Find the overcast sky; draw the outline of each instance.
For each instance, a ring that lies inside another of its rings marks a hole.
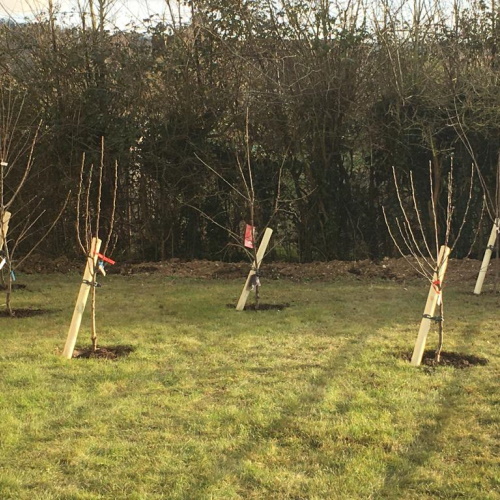
[[[123,28],[128,21],[132,20],[137,23],[152,15],[158,15],[162,18],[166,13],[166,0],[112,0],[113,7],[109,19]],[[49,0],[0,0],[0,17],[11,17],[17,20],[21,20],[26,17],[30,17],[35,13],[39,13],[47,10]],[[61,14],[66,22],[71,22],[71,12],[78,11],[78,0],[53,0],[53,4]],[[88,0],[80,0],[80,4],[84,6],[88,5]]]

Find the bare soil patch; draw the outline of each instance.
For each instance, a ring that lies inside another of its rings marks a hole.
[[[380,261],[363,260],[353,261],[336,261],[301,263],[277,262],[264,262],[261,268],[261,278],[275,280],[285,279],[298,282],[311,281],[330,281],[343,278],[356,280],[375,279],[391,280],[401,282],[409,281],[419,278],[418,267],[413,259],[395,258],[386,258]],[[174,258],[164,261],[135,263],[118,261],[116,265],[108,267],[108,271],[112,274],[132,275],[139,274],[163,275],[168,277],[214,279],[245,279],[251,267],[249,262],[227,262],[204,260],[196,260],[186,261]],[[71,260],[65,257],[50,259],[37,255],[29,259],[29,263],[23,265],[20,271],[28,274],[37,273],[50,273],[83,272],[84,262],[80,260]],[[480,261],[473,259],[450,259],[446,277],[446,283],[471,281],[475,280],[480,267]]]
[[[300,282],[307,281],[330,281],[342,278],[348,278],[356,280],[375,279],[392,280],[402,282],[421,278],[413,261],[400,258],[398,259],[385,259],[379,262],[367,260],[357,261],[330,261],[326,262],[298,263],[275,262],[263,263],[260,274],[263,279],[279,280],[283,279]],[[251,265],[247,262],[230,263],[202,260],[185,262],[178,259],[171,260],[156,263],[124,264],[112,269],[126,275],[142,273],[160,274],[172,277],[186,277],[216,279],[244,279],[247,275]],[[458,282],[471,281],[476,280],[480,265],[478,260],[466,259],[459,260],[451,259],[447,271],[446,282]]]
[[[11,318],[17,319],[38,316],[51,313],[52,311],[48,309],[23,308],[22,308],[18,308],[13,310],[13,315],[11,316],[7,310],[0,310],[0,317]]]
[[[25,284],[12,283],[12,290],[22,290],[27,288],[27,285]],[[4,284],[0,284],[0,291],[6,291],[8,287]]]
[[[94,351],[91,347],[82,349],[74,350],[73,354],[73,358],[95,359],[99,359],[116,360],[123,357],[127,357],[130,353],[134,351],[134,347],[127,345],[120,345],[118,346],[99,347]]]
[[[64,255],[56,258],[52,258],[39,254],[32,254],[23,264],[16,269],[16,275],[18,271],[27,274],[45,274],[62,273],[64,274],[70,272],[79,271],[83,272],[85,266],[85,262],[84,258],[80,259],[70,259]]]
[[[257,308],[255,303],[251,303],[253,304],[248,304],[244,306],[244,311],[261,311],[276,310],[280,311],[288,307],[290,307],[290,303],[276,304],[271,304],[261,303]],[[233,309],[235,308],[235,304],[227,304],[227,307]]]
[[[458,369],[462,369],[477,366],[484,366],[488,363],[488,359],[479,357],[478,356],[446,351],[442,351],[439,363],[436,363],[435,358],[435,350],[425,350],[422,360],[422,365],[433,367],[444,366],[450,366]],[[413,353],[405,353],[404,358],[410,362]]]

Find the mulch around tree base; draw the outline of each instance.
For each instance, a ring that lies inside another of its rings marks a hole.
[[[94,359],[102,359],[115,360],[119,358],[126,357],[132,352],[134,351],[134,347],[127,345],[121,345],[117,346],[99,347],[94,351],[91,347],[82,349],[74,350],[73,358]]]
[[[13,309],[13,315],[11,316],[7,310],[0,310],[0,317],[13,318],[25,318],[29,317],[38,316],[50,313],[54,311],[47,309],[38,309],[22,308]]]
[[[26,289],[28,285],[24,284],[12,284],[12,290],[19,290]],[[4,284],[0,284],[0,291],[6,291],[8,287]]]
[[[244,307],[245,312],[246,311],[257,311],[276,310],[280,311],[288,307],[290,307],[290,303],[276,304],[270,304],[260,303],[258,309],[255,304],[249,304]],[[227,304],[226,306],[229,308],[235,309],[235,304]]]
[[[435,367],[440,366],[449,366],[460,369],[467,368],[474,366],[483,366],[488,364],[488,359],[476,356],[453,352],[442,351],[439,363],[435,362],[435,350],[425,350],[422,360],[422,365]],[[410,361],[413,353],[405,353],[404,358]]]

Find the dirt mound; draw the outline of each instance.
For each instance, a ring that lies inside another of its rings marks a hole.
[[[117,345],[119,346],[98,347],[95,351],[91,348],[80,349],[80,350],[75,349],[73,354],[73,358],[94,359],[99,359],[116,360],[122,357],[128,356],[135,349],[131,346],[125,345]]]
[[[421,363],[423,366],[435,368],[443,366],[444,367],[451,367],[461,369],[477,366],[484,366],[488,364],[488,359],[468,354],[453,352],[441,351],[440,362],[436,362],[435,357],[435,351],[431,350],[425,350]],[[412,353],[405,352],[402,357],[410,363],[412,357]]]
[[[279,262],[262,263],[261,274],[264,278],[279,280],[284,279],[295,281],[330,281],[341,278],[348,277],[359,280],[373,278],[400,281],[412,280],[420,277],[418,267],[413,260],[399,259],[385,259],[379,262],[367,260],[349,262],[345,261],[313,262],[304,264]],[[190,277],[212,279],[240,279],[246,276],[250,268],[250,262],[228,263],[203,260],[185,262],[178,259],[172,259],[168,261],[155,263],[123,264],[117,267],[116,271],[126,275],[141,273],[151,273],[177,277]],[[467,259],[461,260],[451,259],[447,270],[446,282],[475,280],[480,265],[479,261]]]
[[[42,274],[65,273],[77,271],[82,271],[85,264],[84,259],[76,260],[72,260],[64,256],[53,259],[47,257],[39,254],[32,254],[17,270],[26,274]]]
[[[414,259],[387,259],[377,262],[368,260],[354,261],[335,261],[306,263],[264,262],[261,269],[261,274],[264,278],[277,280],[283,279],[301,282],[306,281],[330,281],[347,277],[355,280],[370,279],[379,279],[405,281],[419,278],[419,267]],[[201,260],[184,261],[179,259],[172,259],[161,262],[126,263],[120,262],[113,266],[108,267],[108,271],[113,274],[131,275],[144,273],[162,275],[172,277],[188,277],[206,279],[241,279],[247,275],[251,266],[249,262],[230,263],[217,261]],[[29,274],[83,272],[84,264],[83,260],[71,260],[63,256],[57,259],[48,259],[35,254],[19,271]],[[468,259],[459,260],[450,259],[445,282],[460,282],[476,280],[480,265],[480,261]]]

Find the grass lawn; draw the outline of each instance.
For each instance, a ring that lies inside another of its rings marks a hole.
[[[187,499],[453,499],[500,499],[499,381],[500,298],[491,294],[475,297],[470,284],[463,290],[451,285],[445,292],[445,349],[488,358],[489,364],[465,369],[413,367],[401,355],[412,351],[428,290],[426,283],[399,284],[394,282],[345,280],[328,283],[263,281],[262,301],[268,303],[290,302],[290,307],[282,311],[237,312],[225,306],[237,301],[244,280],[215,281],[140,275],[126,276],[108,275],[98,291],[98,323],[101,345],[131,344],[135,350],[127,357],[114,361],[94,359],[64,360],[61,356],[81,275],[23,275],[17,279],[28,287],[15,293],[13,307],[48,307],[49,314],[21,319],[0,318],[0,499]],[[76,347],[89,346],[89,317],[85,318]],[[427,346],[434,347],[437,335],[432,330]]]

